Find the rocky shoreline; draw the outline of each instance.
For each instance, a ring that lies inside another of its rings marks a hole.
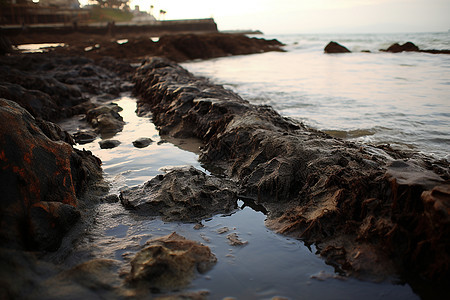
[[[215,263],[216,258],[209,250],[176,234],[150,241],[132,262],[130,273],[119,276],[116,261],[96,260],[62,272],[59,266],[39,259],[54,250],[62,261],[72,242],[95,220],[91,209],[103,201],[119,201],[116,197],[107,196],[109,187],[103,180],[100,160],[87,151],[74,148],[75,142],[81,144],[96,137],[109,138],[122,129],[124,124],[119,107],[109,102],[123,92],[132,91],[139,99],[138,114],[150,115],[161,134],[179,138],[198,137],[204,144],[200,160],[212,174],[208,175],[193,168],[178,169],[156,177],[142,186],[122,191],[119,202],[133,214],[147,216],[159,215],[165,220],[197,223],[218,213],[232,213],[238,199],[264,209],[268,215],[266,225],[273,230],[316,245],[319,254],[340,273],[364,279],[377,280],[398,276],[412,281],[425,278],[439,285],[450,277],[449,226],[450,177],[448,161],[437,161],[421,155],[393,150],[388,145],[366,146],[343,141],[281,116],[270,107],[252,105],[238,95],[203,78],[197,78],[175,63],[180,61],[282,50],[281,43],[237,35],[187,35],[162,36],[157,43],[144,37],[130,38],[123,45],[110,38],[93,41],[71,36],[74,43],[47,53],[0,56],[0,139],[1,193],[5,196],[0,211],[2,222],[0,233],[2,264],[7,266],[0,271],[1,295],[4,299],[22,297],[51,298],[55,288],[44,291],[54,282],[64,282],[67,289],[59,295],[69,295],[82,286],[82,295],[90,295],[92,289],[105,286],[103,295],[118,298],[145,296],[149,289],[180,288],[198,271],[205,272]],[[77,132],[73,137],[53,123],[73,116],[81,116],[92,128]],[[145,261],[156,259],[160,252],[173,259],[154,266]],[[179,297],[205,299],[208,293],[203,292]],[[188,248],[194,250],[187,256],[172,256]],[[181,277],[167,278],[168,273],[182,273]],[[144,58],[149,55],[166,57]],[[149,278],[156,280],[148,286]],[[91,280],[82,279],[85,273]]]
[[[70,244],[78,239],[95,219],[95,207],[103,201],[116,201],[107,195],[109,187],[102,177],[101,161],[90,152],[74,148],[75,142],[82,143],[94,139],[97,135],[107,139],[122,130],[124,123],[120,113],[121,108],[109,102],[133,87],[130,80],[135,68],[130,63],[139,62],[144,55],[172,54],[171,58],[180,60],[215,57],[229,55],[257,53],[265,51],[282,51],[280,42],[249,38],[239,35],[226,35],[212,34],[199,37],[192,35],[173,35],[167,38],[163,37],[158,45],[146,37],[140,40],[145,44],[151,45],[155,51],[144,47],[141,52],[132,52],[139,46],[131,42],[123,49],[115,40],[105,39],[111,46],[101,47],[100,53],[85,50],[77,37],[64,37],[76,41],[67,47],[44,53],[23,54],[4,51],[0,57],[0,110],[1,120],[0,139],[1,193],[4,197],[0,208],[1,224],[0,231],[1,251],[0,292],[2,299],[29,298],[51,298],[56,291],[48,286],[47,277],[58,281],[58,277],[70,287],[56,294],[68,296],[77,291],[91,295],[92,282],[78,283],[78,276],[90,276],[101,286],[105,284],[96,280],[118,266],[115,262],[101,261],[89,262],[73,269],[61,272],[59,264],[45,262],[50,253],[50,261],[61,262],[71,249]],[[54,123],[78,115],[82,122],[89,123],[92,129],[82,130],[71,136]],[[190,271],[180,275],[179,281],[185,282],[195,273]],[[119,280],[119,274],[115,274],[107,284],[111,288]],[[114,298],[124,297],[121,289],[115,293]],[[129,60],[118,60],[113,57],[123,57],[124,50]],[[182,247],[187,243],[178,237],[176,242]],[[190,261],[181,255],[178,261]],[[167,274],[162,270],[163,281]]]
[[[449,277],[448,263],[450,258],[447,251],[449,227],[448,202],[450,189],[448,161],[437,161],[412,153],[405,153],[393,150],[388,146],[370,147],[342,141],[281,116],[270,107],[252,105],[232,92],[191,74],[179,66],[167,60],[154,58],[139,68],[134,78],[135,85],[134,93],[140,97],[140,112],[151,110],[154,122],[162,133],[178,137],[198,137],[206,144],[199,159],[212,170],[220,170],[222,175],[235,180],[240,189],[240,197],[254,201],[268,209],[267,226],[281,233],[294,236],[316,245],[320,254],[340,271],[362,278],[378,279],[397,274],[408,275],[415,274],[439,281]]]

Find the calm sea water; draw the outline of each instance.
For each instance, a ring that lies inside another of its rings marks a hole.
[[[450,160],[450,55],[440,55],[421,53],[400,53],[396,54],[379,52],[379,49],[385,49],[395,42],[402,43],[411,41],[422,49],[450,49],[450,33],[388,34],[284,35],[262,37],[267,38],[275,38],[286,44],[285,53],[273,52],[263,54],[221,58],[204,61],[196,61],[182,64],[185,68],[197,75],[204,76],[235,91],[245,99],[255,104],[269,104],[283,115],[297,119],[312,127],[325,131],[334,136],[366,143],[379,144],[390,144],[394,147],[410,149]],[[353,52],[349,54],[326,54],[322,51],[329,41],[335,41],[345,46]],[[367,49],[372,53],[362,53]]]

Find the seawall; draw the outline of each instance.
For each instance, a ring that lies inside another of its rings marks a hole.
[[[177,20],[157,21],[145,23],[125,22],[112,23],[106,22],[86,24],[62,23],[23,25],[4,25],[0,26],[2,33],[8,36],[12,36],[20,34],[68,34],[72,33],[95,34],[101,35],[126,33],[128,32],[149,34],[153,33],[158,34],[162,33],[189,32],[218,32],[217,25],[212,17],[205,19],[195,19]]]

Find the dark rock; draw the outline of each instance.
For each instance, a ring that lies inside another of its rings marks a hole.
[[[236,180],[244,197],[251,199],[268,211],[267,225],[278,232],[291,235],[315,244],[324,257],[344,272],[366,278],[378,278],[395,274],[424,275],[437,281],[448,277],[447,255],[443,254],[443,259],[434,254],[424,259],[417,258],[418,248],[411,245],[424,245],[424,249],[440,255],[447,242],[439,232],[447,232],[450,224],[439,221],[437,214],[428,214],[421,198],[422,193],[441,185],[450,178],[448,162],[434,162],[412,153],[400,152],[387,147],[385,153],[379,154],[381,150],[332,138],[326,134],[306,127],[298,122],[282,117],[269,107],[251,105],[234,93],[200,78],[196,78],[181,67],[160,59],[152,59],[139,68],[135,76],[135,93],[141,97],[139,108],[152,110],[153,118],[161,133],[176,136],[188,136],[200,138],[205,144],[199,160],[211,170],[220,170],[222,174]],[[164,205],[157,200],[153,205],[158,210],[163,210]],[[139,205],[143,203],[136,197],[131,200]],[[441,227],[432,233],[433,224]],[[392,157],[400,158],[405,162],[393,161]],[[136,190],[141,195],[149,195]]]
[[[41,202],[31,206],[29,213],[30,220],[29,229],[30,234],[33,238],[34,245],[29,245],[34,249],[43,249],[53,251],[57,250],[64,235],[80,217],[80,212],[73,206],[59,202]]]
[[[101,149],[111,149],[116,147],[121,144],[121,142],[117,140],[103,140],[99,142],[99,144]]]
[[[283,51],[281,48],[282,44],[276,40],[269,40],[254,38],[250,38],[244,35],[220,34],[220,33],[215,34],[201,35],[193,34],[163,35],[157,43],[159,51],[163,51],[159,55],[163,56],[176,61],[182,61],[196,59],[202,59],[234,55],[239,55],[257,53],[272,51]]]
[[[386,50],[383,51],[395,53],[404,52],[418,52],[419,50],[419,49],[416,45],[411,42],[407,42],[402,45],[396,43],[392,45]]]
[[[118,298],[118,287],[123,282],[119,277],[120,262],[116,260],[100,258],[87,261],[80,264],[68,270],[63,271],[58,274],[47,279],[43,285],[41,294],[39,298],[43,299],[60,298],[68,299],[75,298],[91,299],[95,298],[114,299]]]
[[[150,145],[153,141],[151,138],[140,138],[132,142],[135,147],[140,148],[144,148]]]
[[[11,43],[7,37],[0,32],[0,55],[4,55],[13,51],[12,48]]]
[[[97,135],[95,131],[91,130],[80,130],[73,134],[73,137],[76,143],[81,144],[79,145],[89,143],[93,141],[97,138]]]
[[[140,284],[150,288],[165,289],[172,290],[187,286],[197,272],[201,273],[205,273],[213,267],[217,260],[208,247],[193,241],[188,240],[175,233],[159,238],[151,240],[147,242],[145,248],[136,254],[131,263],[131,271],[127,278],[127,281],[136,284]]]
[[[115,70],[125,68],[129,71],[124,70],[123,75],[119,76],[112,71],[96,64],[92,60],[81,57],[71,57],[59,55],[52,53],[36,54],[0,56],[0,97],[15,101],[25,108],[35,117],[50,121],[57,121],[76,114],[86,113],[86,110],[80,111],[82,104],[88,101],[85,95],[109,94],[116,98],[120,92],[131,89],[124,77],[129,72],[130,64],[115,62],[113,58],[105,59],[100,62],[101,65],[108,66]]]
[[[324,48],[324,52],[327,53],[349,53],[352,52],[345,47],[333,41],[332,41]]]
[[[166,174],[157,176],[143,185],[125,190],[120,193],[120,200],[125,207],[136,210],[139,213],[147,215],[160,215],[166,221],[177,221],[196,222],[214,215],[218,213],[228,213],[236,208],[237,194],[237,190],[233,183],[227,180],[207,175],[193,167],[187,167],[173,170]]]
[[[54,123],[40,119],[35,119],[38,124],[40,128],[47,137],[53,141],[63,141],[71,145],[75,145],[75,142],[68,132],[62,130],[60,126]]]
[[[115,203],[120,201],[119,196],[115,194],[111,194],[101,198],[102,203],[103,202],[110,203]]]
[[[116,105],[104,105],[88,111],[87,114],[87,120],[96,130],[103,137],[110,137],[114,135],[122,130],[125,123],[122,118],[118,112],[121,109]]]
[[[23,249],[36,249],[55,250],[59,245],[63,236],[80,215],[76,208],[78,204],[77,195],[85,190],[88,181],[101,179],[101,173],[98,160],[88,153],[73,149],[71,145],[57,139],[58,135],[64,139],[68,135],[62,133],[57,125],[37,121],[24,109],[14,102],[0,99],[0,167],[2,171],[0,175],[0,194],[3,195],[0,210],[2,222],[0,229],[0,240],[4,247]],[[40,126],[50,135],[51,139],[43,132]]]
[[[427,49],[425,50],[420,50],[420,52],[432,54],[450,54],[450,50],[448,49]]]

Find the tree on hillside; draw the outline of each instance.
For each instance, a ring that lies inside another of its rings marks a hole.
[[[160,15],[159,19],[161,20],[165,19],[165,14],[168,13],[164,10],[160,10]]]
[[[124,9],[125,8],[129,9],[129,4],[130,0],[96,0],[92,2],[96,2],[99,6],[103,7],[116,8]]]

